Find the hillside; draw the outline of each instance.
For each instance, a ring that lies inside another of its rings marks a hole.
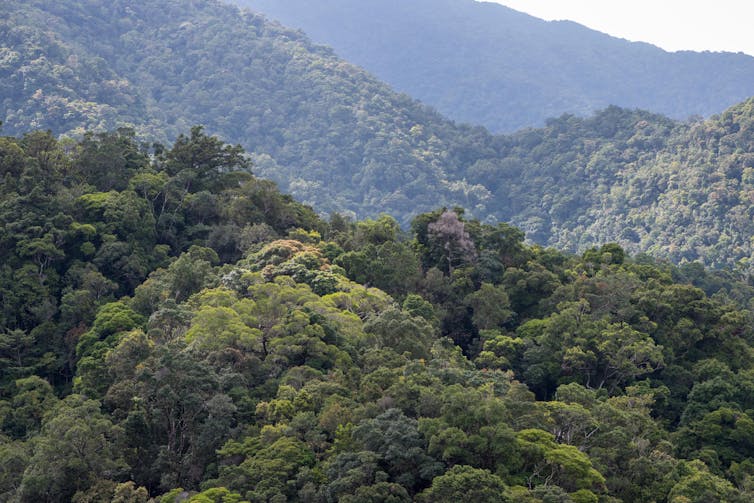
[[[0,3],[1,77],[3,132],[11,135],[36,127],[79,138],[85,127],[94,131],[131,126],[141,141],[168,143],[195,124],[205,124],[206,131],[253,152],[254,173],[277,181],[281,189],[324,214],[336,211],[350,218],[374,217],[386,211],[407,227],[415,215],[441,207],[463,206],[469,215],[486,222],[507,221],[523,229],[531,241],[577,252],[613,240],[633,253],[645,251],[676,262],[700,260],[707,264],[748,268],[753,255],[751,206],[754,187],[753,101],[746,101],[706,121],[679,122],[648,112],[609,107],[587,118],[566,115],[547,121],[545,127],[496,136],[479,127],[459,126],[389,87],[300,35],[248,12],[207,0],[188,3],[171,0],[103,2],[99,0],[15,1]]]
[[[59,2],[10,0],[0,4],[0,41],[3,47],[0,62],[0,82],[3,87],[0,112],[6,135],[33,128],[49,128],[56,134],[78,134],[82,129],[105,130],[124,125],[133,127],[143,139],[169,141],[195,124],[204,124],[209,131],[258,155],[256,171],[275,178],[283,188],[324,213],[335,210],[371,216],[390,209],[408,223],[408,214],[458,202],[475,208],[486,192],[455,179],[450,170],[467,163],[463,158],[481,132],[458,127],[407,97],[394,92],[363,71],[334,57],[329,50],[315,46],[300,34],[211,0],[186,3],[176,0],[131,1],[65,0]]]
[[[565,114],[542,127],[494,137],[482,128],[459,126],[284,27],[212,0],[5,0],[0,7],[0,230],[0,502],[17,503],[652,503],[743,503],[754,501],[754,292],[751,237],[754,233],[754,97],[709,120],[680,122],[649,112],[609,107],[585,119]],[[260,174],[272,174],[321,210],[345,210],[326,218]],[[701,263],[674,263],[631,251],[642,250],[680,262],[697,258],[737,269],[706,269]],[[579,250],[578,254],[526,242],[524,231],[499,219],[518,221],[533,239]]]
[[[744,502],[753,500],[754,352],[750,286],[730,275],[692,266],[677,267],[627,255],[618,245],[608,244],[575,256],[524,244],[522,232],[505,224],[489,225],[443,209],[419,215],[405,234],[390,216],[350,223],[338,215],[326,222],[264,180],[251,176],[244,151],[194,128],[169,146],[148,150],[129,131],[85,135],[80,142],[60,141],[39,131],[0,141],[0,500],[21,503],[117,503],[398,502],[562,503]]]
[[[584,116],[611,105],[649,110],[683,120],[693,115],[710,116],[754,94],[754,57],[742,54],[722,53],[667,52],[645,43],[633,43],[597,32],[572,22],[546,22],[497,4],[465,0],[325,0],[314,2],[303,0],[232,0],[237,4],[262,12],[288,26],[302,29],[317,42],[333,47],[341,57],[364,68],[397,89],[423,101],[454,120],[483,125],[495,132],[510,132],[524,127],[541,126],[546,119],[568,113]]]
[[[587,119],[566,116],[548,122],[547,127],[496,138],[500,157],[479,162],[467,171],[468,180],[482,184],[492,192],[500,218],[520,226],[536,241],[570,249],[582,249],[604,241],[617,241],[631,251],[644,251],[679,262],[686,260],[701,260],[711,265],[735,265],[740,258],[747,269],[753,251],[750,239],[754,232],[751,222],[754,157],[754,100],[748,100],[707,121],[678,123],[650,114],[610,108]]]

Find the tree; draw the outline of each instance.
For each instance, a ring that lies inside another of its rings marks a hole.
[[[563,355],[563,367],[567,369],[578,369],[587,375],[586,385],[594,384],[598,389],[605,387],[612,393],[620,386],[639,376],[653,372],[664,365],[662,347],[657,347],[650,336],[625,325],[612,324],[600,332],[595,341],[586,341],[576,340],[578,345],[568,348]]]
[[[44,416],[57,404],[58,400],[54,393],[52,386],[46,381],[37,376],[32,376],[15,381],[16,392],[10,402],[11,410],[2,423],[2,431],[16,439],[27,439],[39,432]]]
[[[357,222],[355,234],[354,238],[355,242],[355,246],[362,247],[366,244],[379,245],[389,242],[395,241],[400,229],[399,223],[392,217],[386,214],[382,214],[375,220],[367,219]]]
[[[715,463],[719,463],[722,469],[726,469],[734,462],[741,462],[749,458],[754,458],[754,422],[749,415],[744,412],[724,407],[708,413],[701,418],[678,430],[676,444],[679,451],[685,458],[700,457],[714,453]]]
[[[31,446],[27,443],[19,441],[10,441],[0,437],[0,500],[5,501],[12,501],[16,495],[23,479],[24,473],[29,463],[31,456]]]
[[[375,418],[364,422],[355,428],[353,434],[355,440],[363,445],[365,449],[378,453],[381,465],[390,476],[391,480],[413,491],[420,488],[431,480],[434,474],[440,471],[440,465],[425,453],[426,441],[418,430],[416,421],[407,417],[399,409],[390,409]]]
[[[590,313],[589,303],[583,299],[577,302],[562,303],[557,306],[560,311],[543,320],[532,320],[518,327],[517,335],[528,344],[524,356],[524,374],[534,384],[551,386],[559,375],[573,376],[587,387],[606,388],[611,393],[639,376],[651,373],[665,365],[661,346],[657,346],[649,335],[639,331],[624,323],[610,323],[605,319],[595,319]]]
[[[140,363],[132,377],[117,383],[131,393],[131,400],[117,401],[125,408],[117,411],[118,415],[125,416],[124,426],[131,449],[128,454],[135,481],[151,490],[160,487],[164,490],[180,486],[194,488],[202,478],[205,468],[212,463],[230,428],[234,425],[236,408],[231,399],[222,391],[217,373],[207,364],[185,349],[179,341],[169,345],[155,347],[154,353]]]
[[[99,480],[87,490],[77,492],[72,499],[72,503],[99,503],[105,501],[112,503],[147,503],[150,501],[148,491],[143,487],[136,487],[132,481],[118,484],[119,483],[109,480]]]
[[[36,337],[21,329],[13,329],[0,332],[0,366],[4,369],[2,373],[4,378],[20,377],[28,373],[34,369],[32,357]]]
[[[69,395],[46,415],[40,435],[33,442],[33,454],[18,491],[20,501],[68,502],[77,491],[88,489],[98,479],[117,479],[128,468],[122,456],[123,430],[115,425],[101,412],[99,403],[80,395]]]
[[[694,460],[689,462],[685,462],[680,465],[678,471],[681,478],[671,490],[667,497],[670,503],[742,503],[747,500],[741,496],[730,482],[709,472],[708,468],[700,460]]]
[[[479,469],[465,465],[456,465],[442,475],[433,479],[431,487],[423,492],[418,496],[417,501],[431,503],[453,503],[461,501],[470,501],[482,503],[506,503],[512,501],[505,494],[507,488],[501,479],[487,470]]]
[[[242,460],[238,465],[225,466],[221,469],[219,481],[230,489],[239,492],[252,501],[290,501],[294,497],[296,490],[295,484],[291,483],[296,477],[300,470],[313,466],[315,461],[314,454],[308,446],[298,439],[284,436],[267,442],[258,438],[247,438],[243,445],[226,445],[221,453],[233,451],[235,455],[240,455]]]
[[[523,460],[523,470],[527,475],[527,482],[530,488],[540,485],[557,485],[569,491],[574,491],[582,489],[600,491],[604,489],[605,479],[598,471],[594,469],[588,456],[573,446],[562,444],[557,444],[551,434],[538,429],[527,429],[518,432],[516,436]]]
[[[482,283],[481,287],[475,292],[468,295],[465,299],[466,304],[473,310],[472,320],[476,328],[480,330],[485,330],[498,328],[515,314],[510,309],[510,303],[509,298],[503,286],[496,286],[489,283]]]
[[[115,132],[94,134],[88,131],[79,143],[74,158],[75,173],[81,182],[93,184],[98,191],[125,190],[131,175],[147,166],[149,159],[139,148],[135,140],[135,131],[128,129],[122,128]]]
[[[369,318],[364,325],[364,331],[375,339],[375,347],[389,347],[398,353],[409,352],[413,358],[428,358],[429,350],[433,341],[434,331],[431,325],[423,318],[412,316],[394,307],[387,309],[375,316]]]
[[[427,227],[430,250],[438,259],[437,264],[445,270],[448,274],[452,274],[455,267],[474,261],[477,256],[476,246],[465,229],[464,224],[454,211],[444,211],[435,222],[429,223]]]
[[[187,503],[242,503],[242,498],[240,494],[234,493],[223,487],[219,488],[212,488],[190,497]]]
[[[328,482],[324,489],[327,500],[340,501],[348,495],[355,495],[359,488],[368,487],[388,479],[388,474],[381,470],[379,456],[371,451],[365,451],[355,452],[347,451],[338,454],[328,461],[326,465]]]
[[[216,137],[205,135],[202,126],[193,126],[189,136],[181,134],[173,145],[172,149],[165,154],[164,165],[166,172],[171,176],[180,179],[184,193],[197,192],[204,189],[217,190],[222,187],[222,181],[225,175],[238,171],[249,173],[251,165],[249,158],[245,154],[243,148],[239,145],[232,146],[224,143]]]
[[[362,486],[357,489],[353,495],[345,495],[337,501],[344,503],[408,503],[412,501],[406,489],[399,485],[394,483],[384,482],[380,482],[370,486]]]

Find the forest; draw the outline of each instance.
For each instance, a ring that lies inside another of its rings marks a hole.
[[[519,503],[742,503],[754,500],[754,126],[754,97],[709,118],[674,119],[647,111],[609,106],[588,116],[565,114],[516,133],[493,134],[483,127],[457,124],[289,28],[216,0],[5,0],[0,3],[0,366],[0,503],[401,503]]]
[[[632,254],[645,253],[677,263],[700,261],[706,266],[735,268],[741,275],[751,274],[754,185],[754,102],[747,100],[711,118],[677,121],[649,112],[610,106],[586,118],[567,114],[547,121],[544,127],[495,136],[483,128],[456,124],[406,95],[399,94],[363,70],[336,57],[331,49],[315,45],[301,33],[213,0],[151,0],[147,2],[87,0],[7,0],[0,5],[0,117],[4,117],[4,134],[19,136],[29,131],[49,129],[57,137],[80,139],[85,131],[102,134],[125,126],[134,130],[139,141],[170,144],[197,123],[229,143],[242,145],[252,156],[257,174],[275,181],[281,190],[324,215],[334,211],[355,220],[390,214],[407,230],[416,216],[443,207],[464,207],[468,218],[489,224],[506,221],[523,230],[529,242],[578,253],[613,241]]]
[[[194,126],[168,144],[142,142],[132,129],[85,133],[75,141],[38,130],[0,138],[0,500],[12,502],[390,502],[745,502],[754,499],[754,341],[751,300],[754,289],[742,271],[705,269],[698,263],[678,265],[608,243],[573,254],[526,243],[524,232],[509,224],[480,222],[458,207],[440,207],[416,216],[407,230],[388,214],[358,221],[336,212],[325,219],[257,175],[248,153]]]

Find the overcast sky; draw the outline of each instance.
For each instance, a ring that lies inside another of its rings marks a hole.
[[[754,0],[487,0],[493,1],[546,20],[564,19],[573,20],[590,28],[633,41],[648,42],[670,51],[683,50],[698,50],[744,52],[754,56]]]

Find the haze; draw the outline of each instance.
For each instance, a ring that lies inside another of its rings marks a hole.
[[[493,0],[498,3],[546,20],[573,20],[590,28],[633,41],[649,42],[669,51],[686,50],[743,52],[754,56],[754,39],[751,35],[750,23],[754,16],[754,2],[738,0],[698,1],[678,0],[522,0]]]

